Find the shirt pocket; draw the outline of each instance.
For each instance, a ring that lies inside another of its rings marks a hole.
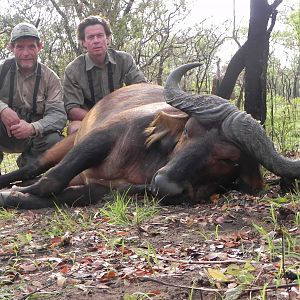
[[[46,98],[45,95],[39,95],[37,96],[36,105],[36,113],[40,115],[44,114],[46,102]]]

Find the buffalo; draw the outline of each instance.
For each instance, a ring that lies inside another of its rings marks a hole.
[[[278,154],[259,123],[246,113],[240,111],[226,100],[214,95],[192,95],[183,91],[179,86],[182,76],[189,70],[198,66],[198,62],[177,67],[169,76],[164,87],[145,83],[133,85],[119,89],[105,97],[94,106],[86,116],[79,131],[67,137],[47,151],[32,164],[7,174],[0,176],[0,187],[3,188],[16,181],[27,181],[43,174],[38,180],[26,186],[0,190],[0,206],[30,209],[48,207],[58,204],[77,205],[86,205],[96,202],[113,189],[129,190],[134,193],[151,193],[159,197],[163,203],[170,204],[182,201],[197,203],[208,198],[213,194],[233,187],[249,193],[255,193],[263,187],[263,179],[260,173],[260,164],[277,175],[292,179],[300,177],[300,161],[288,159]]]

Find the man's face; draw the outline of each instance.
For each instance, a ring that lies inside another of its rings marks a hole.
[[[83,47],[85,47],[87,51],[92,57],[105,55],[106,52],[108,47],[109,42],[109,38],[106,36],[104,28],[101,24],[97,24],[95,25],[87,26],[85,29],[85,38],[83,42],[82,43]]]
[[[9,49],[14,53],[15,57],[16,60],[20,69],[25,72],[30,72],[34,69],[37,62],[38,56],[39,51],[42,49],[42,44],[35,38],[27,37],[23,37],[25,38],[20,38],[15,41],[15,42],[10,44]]]

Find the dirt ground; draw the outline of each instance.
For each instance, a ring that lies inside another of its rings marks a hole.
[[[277,186],[271,191],[259,197],[254,197],[233,192],[223,197],[215,196],[210,203],[192,206],[176,206],[160,207],[158,213],[145,223],[117,226],[99,212],[100,205],[81,208],[47,209],[32,211],[7,211],[0,216],[0,299],[100,299],[107,300],[126,299],[177,299],[300,299],[299,286],[299,249],[299,224],[295,223],[299,202],[294,200],[284,204],[290,206],[281,211],[276,205],[276,222],[283,221],[291,242],[284,244],[289,250],[282,261],[281,231],[274,222],[270,199],[278,199]],[[266,283],[270,288],[266,294],[266,298],[262,297],[262,289]],[[286,273],[296,275],[296,279],[283,275],[282,264]]]

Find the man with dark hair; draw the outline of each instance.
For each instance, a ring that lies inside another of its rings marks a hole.
[[[49,68],[38,61],[38,54],[43,47],[37,29],[32,25],[28,23],[20,23],[14,27],[11,33],[11,38],[8,47],[15,57],[5,60],[0,66],[0,164],[3,157],[3,152],[16,153],[23,153],[18,157],[17,162],[19,167],[23,166],[33,161],[41,154],[57,142],[62,139],[61,131],[65,126],[67,119],[62,97],[62,87],[58,76]]]
[[[146,79],[142,72],[138,69],[132,56],[125,52],[108,48],[111,40],[112,33],[109,24],[105,19],[94,16],[86,17],[78,26],[77,31],[77,36],[86,53],[79,56],[66,67],[63,86],[64,92],[64,101],[69,120],[71,121],[68,128],[68,134],[77,131],[83,118],[92,106],[106,95],[123,86],[137,83],[146,82]]]

